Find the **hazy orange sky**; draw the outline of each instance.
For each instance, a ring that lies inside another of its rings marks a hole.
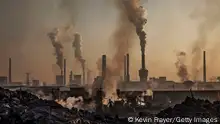
[[[54,82],[54,74],[52,65],[54,65],[56,61],[53,55],[53,48],[49,39],[46,34],[56,27],[60,27],[65,26],[68,22],[73,22],[71,16],[74,18],[74,32],[78,32],[82,35],[83,43],[83,54],[87,62],[89,68],[95,71],[96,69],[96,61],[103,54],[107,54],[107,57],[111,57],[114,52],[111,42],[112,35],[117,25],[118,11],[111,0],[74,0],[77,2],[68,5],[71,9],[67,11],[59,6],[62,0],[19,0],[19,2],[15,0],[2,0],[0,3],[0,14],[4,14],[4,18],[0,18],[0,49],[1,53],[0,70],[0,75],[8,75],[7,67],[8,57],[12,57],[13,71],[12,77],[14,81],[25,79],[25,72],[31,72],[32,77],[48,82]],[[187,53],[191,53],[191,47],[197,36],[197,31],[199,20],[193,20],[189,17],[190,13],[198,7],[204,5],[204,0],[149,0],[148,3],[144,0],[140,1],[146,9],[147,7],[148,22],[145,29],[147,32],[147,41],[146,62],[150,77],[151,76],[166,76],[170,79],[176,80],[180,79],[176,75],[176,69],[174,64],[176,60],[176,56],[175,51],[180,50],[186,51]],[[133,79],[138,79],[138,71],[140,67],[140,48],[138,38],[133,39],[128,39],[137,42],[130,51],[131,57],[131,74]],[[65,51],[64,53],[67,60],[67,71],[73,70],[76,73],[80,73],[80,69],[74,62],[74,53],[70,42],[64,42]],[[219,28],[210,34],[210,49],[212,49],[211,43],[216,41],[218,32],[220,31]],[[218,75],[219,71],[215,71],[212,75]],[[190,67],[190,56],[188,64]]]

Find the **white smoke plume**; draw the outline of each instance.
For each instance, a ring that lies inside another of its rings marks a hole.
[[[37,97],[44,100],[53,100],[52,95],[53,94],[45,95],[45,93],[43,91],[39,90],[36,94]]]
[[[60,99],[62,100],[55,100],[55,101],[64,107],[69,108],[67,109],[77,108],[82,109],[83,102],[83,98],[81,97],[69,97],[65,100]]]

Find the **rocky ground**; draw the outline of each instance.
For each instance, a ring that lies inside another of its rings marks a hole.
[[[23,91],[11,91],[4,89],[0,88],[0,124],[107,124],[125,124],[127,123],[127,119],[120,119],[116,117],[111,117],[103,115],[97,115],[97,114],[86,111],[74,109],[69,110],[69,109],[63,107],[59,104],[54,101],[43,100],[38,98],[38,97],[27,92]]]
[[[100,115],[86,111],[75,109],[68,109],[63,107],[59,104],[54,101],[43,100],[38,98],[37,96],[31,94],[24,91],[11,91],[4,89],[0,88],[0,124],[72,124],[124,124],[128,123],[127,118],[123,119],[119,119],[117,116],[113,117],[108,115]],[[177,104],[173,107],[168,108],[162,111],[155,115],[143,112],[139,113],[139,116],[147,116],[152,118],[154,117],[167,118],[183,117],[195,118],[193,117],[202,118],[201,122],[207,123],[218,122],[220,115],[220,102],[218,101],[212,103],[206,100],[201,100],[193,98],[187,97],[181,104]],[[184,122],[183,120],[179,122]]]

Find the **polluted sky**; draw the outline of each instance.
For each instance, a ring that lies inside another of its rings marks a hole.
[[[54,76],[56,73],[53,65],[56,63],[56,58],[53,54],[54,50],[49,39],[46,34],[56,28],[57,28],[72,24],[74,32],[78,32],[82,37],[82,53],[90,70],[96,71],[96,63],[102,54],[107,54],[107,57],[112,57],[114,53],[115,49],[112,41],[114,32],[117,28],[117,23],[119,11],[112,0],[36,0],[0,0],[0,14],[4,16],[0,20],[0,55],[1,59],[0,64],[0,75],[7,75],[8,58],[12,57],[12,77],[13,81],[23,81],[25,78],[25,73],[30,71],[31,77],[52,83],[54,80]],[[145,28],[147,32],[146,61],[146,66],[149,70],[149,76],[166,76],[170,79],[177,80],[179,79],[176,73],[176,69],[175,65],[176,59],[176,51],[185,51],[187,54],[187,63],[190,69],[191,67],[191,58],[190,54],[192,49],[193,44],[198,35],[198,27],[201,20],[193,20],[189,15],[196,9],[204,9],[198,6],[204,6],[206,0],[147,0],[141,0],[141,4],[147,9],[148,24]],[[141,67],[140,62],[140,47],[138,38],[136,35],[135,37],[127,40],[135,41],[132,48],[129,51],[131,55],[131,79],[138,79],[138,71]],[[73,70],[74,73],[80,73],[80,67],[75,63],[74,52],[72,48],[72,42],[63,42],[64,50],[64,56],[67,60],[67,71]],[[216,55],[218,46],[220,41],[217,41],[218,37],[219,28],[217,28],[209,34],[209,39],[207,47],[207,59],[209,54]],[[207,66],[207,76],[214,75],[220,75],[220,72],[211,69],[218,67],[218,56],[215,56],[208,60],[212,62],[215,61],[212,65],[212,67]],[[207,61],[207,65],[211,62]]]

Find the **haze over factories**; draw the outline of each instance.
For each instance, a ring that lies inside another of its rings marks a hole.
[[[30,72],[32,77],[44,81],[53,83],[58,67],[55,67],[56,57],[53,55],[54,49],[49,38],[46,34],[56,28],[64,27],[71,24],[74,33],[77,32],[82,36],[82,48],[83,56],[86,60],[88,68],[94,72],[98,70],[96,62],[100,58],[102,54],[107,54],[107,57],[111,57],[115,54],[115,49],[112,36],[118,25],[119,11],[112,0],[26,0],[0,0],[0,14],[3,15],[0,19],[0,55],[1,59],[0,64],[0,75],[8,75],[8,58],[12,57],[12,79],[15,81],[23,81],[25,78],[25,73]],[[182,51],[186,52],[186,65],[191,76],[192,70],[192,50],[199,36],[199,26],[204,20],[204,18],[192,18],[192,13],[200,15],[206,13],[213,15],[214,11],[217,16],[220,12],[220,6],[219,1],[215,4],[216,9],[207,12],[205,0],[147,0],[141,0],[140,5],[147,9],[146,13],[148,21],[144,29],[147,33],[146,58],[146,66],[149,71],[149,76],[167,76],[168,79],[178,81],[177,70],[175,64],[177,60],[176,51]],[[207,40],[200,45],[202,50],[207,50],[207,77],[216,76],[220,75],[218,50],[220,43],[218,34],[220,31],[219,25],[215,24],[213,29],[206,28],[205,34],[207,35]],[[138,38],[135,34],[135,37],[127,40],[133,43],[129,50],[131,61],[131,67],[130,71],[132,79],[138,79],[138,71],[141,67],[140,62],[140,47]],[[74,51],[72,47],[72,42],[64,41],[64,55],[67,60],[67,71],[73,70],[74,73],[80,73],[80,68],[74,57]],[[214,23],[220,21],[216,16]],[[202,64],[199,61],[196,65]],[[199,68],[199,73],[201,72],[200,65]],[[208,0],[211,1],[217,1],[219,0]],[[61,3],[65,1],[65,5]],[[201,73],[198,77],[202,77]],[[208,23],[206,26],[209,27]]]

